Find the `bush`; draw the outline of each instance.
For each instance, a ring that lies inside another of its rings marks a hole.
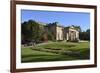
[[[75,40],[66,40],[69,42],[79,42],[79,39],[75,38]]]
[[[64,40],[62,40],[57,40],[57,42],[60,42]]]

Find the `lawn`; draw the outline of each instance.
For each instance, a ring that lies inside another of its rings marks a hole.
[[[87,42],[80,42],[76,43],[68,42],[49,42],[45,43],[37,44],[36,46],[30,47],[25,47],[21,49],[21,55],[22,53],[21,57],[21,59],[22,57],[21,62],[37,62],[52,61],[61,61],[76,60],[85,60],[90,58],[90,54],[89,56],[90,52],[90,47],[89,49],[90,45],[89,44],[91,43]]]

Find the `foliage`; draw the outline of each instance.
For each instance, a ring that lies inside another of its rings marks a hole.
[[[80,32],[80,35],[79,36],[81,40],[86,40],[90,41],[90,29],[85,30],[87,31]]]
[[[43,31],[43,26],[36,22],[37,21],[30,20],[27,22],[23,22],[21,25],[22,33],[21,31],[22,35],[22,41],[27,41],[25,40],[30,41],[34,40],[32,41],[36,42],[39,41],[41,39],[44,29]]]
[[[55,41],[55,38],[53,32],[49,31],[47,33],[48,40]]]

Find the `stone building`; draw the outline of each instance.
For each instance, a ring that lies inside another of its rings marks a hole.
[[[78,41],[79,39],[79,30],[78,30],[74,27],[72,26],[68,27],[64,27],[60,25],[56,22],[55,23],[51,23],[47,25],[46,24],[46,29],[45,27],[46,31],[50,31],[53,35],[55,39],[56,40],[60,40],[73,41]]]
[[[79,29],[78,31],[75,27],[71,26],[67,28],[64,28],[64,39],[68,41],[78,41],[79,39]]]

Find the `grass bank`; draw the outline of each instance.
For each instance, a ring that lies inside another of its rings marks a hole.
[[[52,61],[61,61],[76,60],[82,60],[89,59],[90,55],[89,56],[90,52],[90,47],[89,49],[90,45],[89,44],[91,43],[87,42],[81,42],[77,43],[67,42],[49,42],[45,43],[37,44],[36,46],[32,47],[26,47],[25,49],[25,47],[21,49],[21,59],[22,57],[21,61],[24,62],[37,62]]]

